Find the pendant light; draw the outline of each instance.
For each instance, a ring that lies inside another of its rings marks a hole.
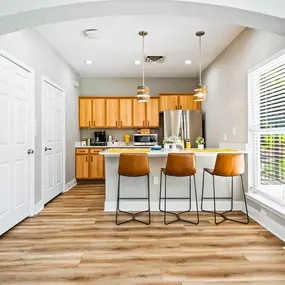
[[[198,31],[196,34],[197,37],[199,37],[199,84],[198,88],[194,89],[194,101],[205,101],[206,99],[207,94],[207,90],[206,86],[202,84],[202,56],[201,39],[205,34],[205,32],[203,31]]]
[[[145,59],[144,42],[144,38],[148,33],[145,31],[141,31],[138,33],[142,38],[142,46],[143,50],[142,59],[142,85],[138,86],[137,89],[137,101],[140,102],[148,102],[150,98],[149,89],[149,87],[145,85],[144,79],[145,75],[144,73],[145,63]]]

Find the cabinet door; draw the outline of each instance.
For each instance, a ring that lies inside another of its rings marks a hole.
[[[136,100],[138,99],[133,99],[133,126],[138,127],[145,127],[146,125],[146,103],[140,103]]]
[[[119,127],[119,99],[106,99],[106,123],[107,127]]]
[[[89,178],[96,179],[103,179],[104,177],[104,157],[101,155],[97,154],[94,154],[90,155],[90,166],[89,170],[90,172]]]
[[[85,179],[89,178],[89,155],[76,155],[76,178],[79,179]]]
[[[131,127],[133,126],[132,115],[133,114],[132,109],[132,100],[134,99],[120,99],[120,127]]]
[[[177,110],[178,108],[178,96],[176,95],[161,95],[160,98],[160,112],[162,112],[166,110]]]
[[[79,124],[80,128],[87,128],[92,126],[92,99],[79,98]]]
[[[151,98],[149,102],[147,104],[146,102],[147,109],[147,113],[146,118],[148,128],[149,127],[158,127],[159,125],[159,98]]]
[[[105,113],[106,108],[105,99],[93,99],[92,102],[93,106],[92,113],[93,116],[91,117],[93,118],[92,122],[92,126],[95,127],[105,127],[106,125],[106,111]]]
[[[200,110],[200,102],[195,102],[194,99],[194,95],[180,95],[179,98],[179,109],[184,110]]]

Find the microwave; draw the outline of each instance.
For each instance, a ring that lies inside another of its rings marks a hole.
[[[133,137],[134,145],[141,146],[149,146],[156,145],[158,142],[158,135],[156,134],[134,134]]]

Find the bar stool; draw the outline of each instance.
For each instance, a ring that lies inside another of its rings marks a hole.
[[[219,224],[227,220],[239,223],[245,224],[249,223],[248,211],[245,193],[242,175],[245,171],[244,158],[244,154],[238,153],[233,154],[218,154],[216,160],[214,169],[204,168],[203,175],[202,189],[201,210],[204,212],[214,213],[214,218],[215,224]],[[241,221],[232,219],[225,216],[225,214],[233,211],[233,176],[240,176],[242,186],[244,202],[245,202],[246,218],[247,218],[246,222]],[[216,197],[215,182],[215,176],[227,177],[231,177],[231,197]],[[204,197],[204,176],[205,172],[209,173],[213,178],[213,197]],[[219,213],[216,210],[216,199],[225,200],[231,199],[231,206],[230,210]],[[214,203],[214,211],[208,211],[203,209],[203,203],[204,199],[212,199]],[[223,220],[217,223],[217,214],[221,216]]]
[[[195,176],[196,172],[195,163],[195,157],[193,153],[184,154],[174,153],[169,153],[167,159],[166,168],[161,168],[160,179],[160,185],[159,206],[159,210],[164,213],[164,221],[165,225],[167,225],[179,221],[181,221],[197,225],[199,222],[199,217],[198,206],[196,185]],[[189,177],[189,197],[167,197],[167,176],[182,177]],[[191,179],[192,175],[194,179],[194,184],[196,200],[196,208],[197,222],[186,220],[180,217],[181,214],[186,213],[191,211]],[[189,209],[178,213],[167,211],[167,201],[172,199],[176,199],[189,200]],[[176,220],[169,222],[166,221],[166,213],[174,215],[178,218]],[[162,173],[164,173],[165,179],[165,190],[164,197],[162,197]],[[161,209],[161,200],[164,199],[164,210]]]
[[[149,174],[150,172],[149,167],[148,156],[144,153],[139,153],[135,154],[131,153],[122,153],[120,155],[118,173],[119,174],[118,181],[118,193],[117,197],[116,218],[116,224],[119,225],[133,221],[136,221],[148,225],[151,223],[150,204],[150,197]],[[147,176],[147,194],[148,194],[147,198],[134,198],[126,197],[120,198],[120,176],[132,177],[136,177]],[[148,208],[147,210],[135,213],[132,213],[120,210],[119,204],[120,200],[138,200],[136,199],[144,200],[148,200]],[[132,219],[118,223],[118,212],[124,213],[132,216]],[[135,218],[135,216],[148,212],[148,222],[141,221]]]

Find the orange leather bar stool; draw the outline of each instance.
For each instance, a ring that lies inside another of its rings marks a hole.
[[[117,197],[116,218],[116,224],[118,225],[133,221],[136,221],[145,224],[149,225],[151,223],[150,204],[150,197],[149,174],[150,173],[149,166],[148,157],[146,153],[135,153],[137,154],[129,153],[122,153],[120,155],[118,173],[119,174],[118,181],[118,193]],[[120,195],[120,176],[135,177],[147,176],[147,198],[135,198],[125,197],[121,198]],[[135,213],[132,213],[120,210],[120,200],[136,200],[139,199],[148,200],[148,210],[139,212]],[[128,221],[118,222],[118,212],[128,214],[132,216],[132,219],[126,220]],[[141,221],[135,218],[135,216],[148,212],[148,222]]]
[[[203,177],[202,190],[201,209],[205,212],[214,213],[214,218],[215,224],[219,224],[227,220],[239,223],[245,224],[249,223],[248,211],[245,193],[242,175],[245,170],[244,158],[244,154],[238,153],[233,154],[218,154],[217,157],[214,169],[204,168]],[[225,216],[225,214],[233,211],[233,177],[240,176],[241,180],[242,187],[246,213],[246,220],[245,222],[237,220],[232,219]],[[227,177],[231,177],[231,197],[216,197],[215,182],[215,176]],[[205,172],[209,173],[213,178],[213,197],[204,197],[204,178]],[[231,206],[230,210],[220,213],[216,212],[216,199],[221,200],[231,200]],[[208,211],[203,209],[203,201],[206,199],[213,199],[214,205],[214,211]],[[217,215],[221,216],[224,219],[218,222],[217,221]]]
[[[199,217],[198,206],[196,185],[195,176],[196,172],[195,163],[195,157],[194,153],[185,153],[183,154],[175,153],[168,154],[166,168],[161,168],[160,181],[160,187],[159,206],[159,210],[164,213],[164,223],[167,225],[178,221],[182,221],[193,224],[197,225],[199,222]],[[182,177],[189,177],[189,197],[167,197],[167,176]],[[177,213],[173,212],[167,211],[167,200],[171,200],[173,199],[179,199],[185,200],[185,199],[189,201],[189,209],[185,211]],[[194,180],[194,186],[196,201],[196,209],[197,221],[195,222],[183,219],[180,215],[191,211],[191,176]],[[170,222],[166,222],[166,213],[171,214],[176,216],[176,219]],[[162,197],[162,172],[165,177],[165,186],[164,197]],[[161,202],[162,198],[164,201],[164,210],[161,209]]]

